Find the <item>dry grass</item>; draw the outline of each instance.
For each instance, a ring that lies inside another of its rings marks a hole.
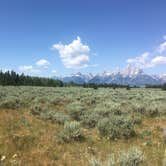
[[[93,156],[98,157],[103,160],[106,158],[109,153],[114,153],[116,154],[122,150],[127,149],[132,146],[139,146],[143,151],[146,155],[146,161],[143,165],[148,165],[161,166],[164,153],[166,147],[162,140],[163,137],[162,128],[166,126],[166,119],[153,119],[144,119],[142,125],[137,127],[136,131],[141,134],[143,131],[148,130],[151,134],[143,137],[145,138],[138,137],[127,140],[121,140],[109,141],[106,139],[100,137],[95,129],[84,129],[83,131],[86,136],[86,140],[82,142],[78,142],[67,144],[61,144],[57,143],[56,139],[56,135],[60,130],[62,126],[46,121],[44,121],[28,113],[28,111],[22,110],[17,111],[15,110],[0,110],[0,155],[6,157],[3,163],[7,165],[13,164],[20,165],[31,165],[35,166],[42,165],[42,166],[49,165],[77,166],[79,165],[81,166],[88,165],[88,160]]]
[[[146,158],[146,159],[142,166],[162,166],[166,145],[163,140],[163,131],[166,127],[166,119],[165,115],[153,117],[146,116],[142,116],[142,124],[134,125],[136,133],[136,136],[128,139],[119,139],[111,140],[101,136],[98,132],[96,128],[92,128],[88,129],[82,126],[82,130],[85,140],[61,144],[59,144],[56,137],[63,128],[63,124],[53,123],[49,120],[43,119],[39,116],[36,116],[31,113],[30,109],[27,105],[26,107],[21,107],[17,109],[8,109],[0,108],[0,165],[6,166],[10,165],[23,166],[89,166],[89,160],[94,157],[100,159],[101,161],[105,161],[108,155],[112,153],[117,157],[122,150],[127,150],[131,147],[136,146],[142,150]],[[72,89],[70,91],[58,89],[57,94],[61,92],[61,94],[66,93],[66,95],[74,95],[69,98],[65,97],[65,101],[60,100],[50,105],[48,109],[67,114],[66,106],[71,100],[74,101],[79,97],[82,99],[89,98],[83,102],[87,104],[86,109],[92,110],[96,104],[100,104],[100,100],[102,100],[100,109],[104,106],[105,99],[108,102],[116,100],[117,103],[122,100],[123,104],[123,109],[126,110],[130,108],[128,103],[130,103],[129,98],[132,98],[133,104],[136,99],[140,105],[141,103],[141,94],[146,97],[146,92],[149,100],[151,95],[154,101],[160,101],[161,104],[165,102],[165,93],[161,91],[145,92],[145,90],[133,90],[127,91],[122,89],[114,91],[106,89],[94,91],[88,90],[90,92],[80,93],[87,90]],[[46,89],[52,96],[56,93],[56,89]],[[95,104],[88,101],[91,99],[91,93],[93,93],[93,98],[97,100]],[[36,90],[35,95],[36,97],[39,92]],[[154,96],[150,93],[158,94],[158,96]],[[32,93],[35,89],[34,87],[30,93]],[[41,106],[46,106],[43,102]],[[112,98],[113,94],[116,97]],[[9,91],[9,97],[10,95],[10,89]],[[52,91],[54,90],[53,95]]]

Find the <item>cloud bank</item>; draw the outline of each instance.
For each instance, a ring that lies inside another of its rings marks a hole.
[[[150,52],[146,52],[141,55],[136,57],[137,58],[133,58],[127,59],[127,64],[133,67],[141,68],[142,69],[156,67],[156,66],[166,64],[166,41],[165,41],[159,45],[155,50],[156,51]],[[166,36],[163,36],[164,40],[166,40]]]

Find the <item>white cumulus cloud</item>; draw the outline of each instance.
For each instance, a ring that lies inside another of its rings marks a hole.
[[[163,39],[166,40],[166,35],[165,36],[164,34]]]
[[[19,71],[25,74],[39,74],[40,72],[40,70],[34,69],[33,66],[19,66],[18,69]]]
[[[58,72],[56,70],[52,70],[51,72],[52,74],[56,74]]]
[[[162,64],[166,64],[166,57],[162,56],[158,56],[154,57],[151,61],[152,65],[154,65],[154,66]]]
[[[34,68],[31,66],[20,66],[19,69],[20,71],[25,72],[30,71]]]
[[[143,54],[134,58],[131,58],[127,60],[127,64],[133,67],[140,68],[142,69],[154,67],[159,65],[166,64],[166,56],[164,55],[166,50],[166,41],[162,43],[155,49],[157,50],[150,52],[146,52]],[[166,40],[166,36],[164,36],[165,41]]]
[[[141,55],[134,58],[128,59],[127,62],[129,64],[132,66],[134,66],[140,68],[147,68],[151,66],[150,59],[150,53],[148,52],[146,52]]]
[[[49,61],[44,59],[41,59],[37,61],[36,64],[37,66],[47,68],[50,64],[50,62]]]
[[[166,41],[162,43],[161,43],[158,49],[159,53],[162,53],[166,51]]]
[[[58,50],[60,57],[62,61],[62,62],[66,68],[73,69],[79,69],[83,68],[88,67],[89,58],[90,54],[90,50],[89,46],[82,43],[80,37],[77,37],[77,39],[73,40],[70,44],[66,45],[60,43],[56,44],[53,45],[53,49],[54,49]]]
[[[143,56],[144,54],[140,56],[141,57],[137,57],[132,59],[128,59],[127,62],[129,66],[130,64],[130,66],[143,69],[148,68],[154,67],[158,65],[166,64],[166,57],[164,56],[150,56],[150,53],[149,55],[147,54],[149,56]]]

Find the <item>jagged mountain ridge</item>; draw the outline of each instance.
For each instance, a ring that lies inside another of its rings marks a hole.
[[[139,86],[143,86],[147,84],[153,85],[162,84],[166,82],[166,75],[152,75],[146,74],[140,69],[136,69],[132,70],[129,68],[127,68],[122,71],[112,72],[103,72],[102,74],[92,75],[91,73],[87,74],[78,73],[63,77],[54,77],[55,79],[59,79],[66,83],[73,82],[79,84],[88,83],[105,84],[103,83],[110,84],[112,83],[126,85],[130,85],[135,86],[133,85]]]

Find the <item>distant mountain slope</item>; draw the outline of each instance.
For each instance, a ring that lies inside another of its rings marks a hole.
[[[109,73],[111,72],[104,72],[101,74],[94,75],[90,74],[84,74],[78,73],[63,77],[58,77],[58,79],[62,80],[62,81],[67,83],[72,82],[79,84],[88,83],[104,84],[105,83],[109,84],[113,83],[117,84],[130,85],[135,86],[133,85],[139,86],[143,86],[147,84],[154,85],[161,84],[165,82],[166,82],[166,75],[158,76],[160,75],[152,75],[146,74],[140,69],[131,70],[130,68],[127,68],[122,71],[115,72]],[[53,77],[56,79],[57,79],[57,77]]]

